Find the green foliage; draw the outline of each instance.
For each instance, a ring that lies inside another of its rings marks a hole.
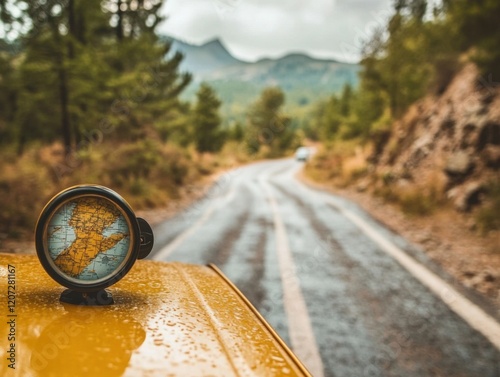
[[[0,10],[11,23],[23,24],[28,31],[16,41],[22,48],[18,51],[13,50],[0,56],[1,75],[0,84],[0,109],[8,106],[9,110],[2,111],[0,117],[1,142],[17,141],[19,153],[23,152],[25,144],[35,141],[50,142],[61,137],[67,153],[78,148],[82,139],[97,129],[97,125],[104,119],[113,126],[114,134],[107,136],[123,141],[145,137],[153,128],[165,135],[168,121],[175,118],[174,113],[183,112],[178,96],[190,81],[190,75],[177,73],[182,57],[179,53],[166,60],[169,45],[161,44],[154,31],[161,18],[159,11],[163,1],[152,0],[147,3],[124,0],[70,0],[62,3],[17,1],[18,5],[25,4],[16,11],[16,20],[0,3]]]
[[[350,115],[351,111],[353,95],[352,87],[348,84],[346,84],[343,89],[342,93],[340,97],[339,106],[339,112],[341,116],[346,117]]]
[[[421,2],[417,5],[413,2],[404,2],[396,7],[396,12],[390,20],[387,27],[388,38],[384,39],[379,35],[375,35],[365,48],[365,52],[362,63],[365,68],[362,78],[362,87],[373,95],[377,95],[385,99],[387,103],[382,105],[380,99],[377,104],[377,112],[381,115],[383,111],[380,106],[388,106],[394,118],[400,117],[412,103],[423,96],[427,91],[434,76],[434,63],[439,59],[452,53],[453,43],[444,39],[449,37],[444,34],[439,20],[434,19],[423,21],[422,10],[425,14],[425,2]]]
[[[192,127],[193,125],[192,138],[198,152],[214,152],[220,150],[223,144],[225,135],[220,129],[221,119],[219,115],[219,110],[221,103],[213,89],[207,83],[202,83],[197,93],[197,101],[193,110],[192,117]]]
[[[7,37],[0,40],[0,159],[3,163],[0,172],[0,233],[14,234],[19,230],[31,229],[44,201],[64,187],[85,182],[94,182],[119,190],[137,208],[165,205],[167,200],[179,195],[179,186],[196,182],[202,171],[210,171],[216,163],[195,161],[187,150],[193,134],[210,144],[198,145],[202,150],[218,150],[223,140],[217,127],[220,122],[217,112],[220,102],[203,91],[192,113],[190,104],[180,100],[180,95],[192,79],[190,75],[178,73],[183,56],[169,53],[170,45],[161,41],[154,31],[161,20],[160,9],[164,0],[78,0],[54,1],[0,0],[0,27]],[[190,128],[194,124],[202,128],[195,131]]]
[[[365,44],[362,51],[360,83],[356,91],[352,92],[347,86],[340,97],[336,96],[325,102],[320,102],[310,115],[311,121],[305,130],[309,136],[326,140],[359,138],[368,139],[378,132],[385,132],[393,121],[403,115],[411,104],[421,98],[430,91],[439,94],[443,93],[459,68],[465,56],[477,63],[489,82],[496,82],[495,77],[500,76],[500,51],[497,46],[500,35],[500,2],[493,0],[483,0],[474,2],[463,0],[442,2],[429,9],[427,0],[394,0],[394,13],[384,28],[379,28]]]
[[[340,97],[333,95],[326,101],[318,102],[310,115],[311,119],[309,125],[306,129],[306,135],[312,139],[333,140],[338,137],[345,138],[357,137],[359,133],[355,128],[356,124],[356,115],[354,112],[358,99],[357,94],[352,89],[350,85],[345,85]]]
[[[120,0],[105,0],[100,2],[106,13],[110,15],[111,24],[113,25],[114,33],[118,42],[127,39],[131,39],[146,33],[153,34],[157,26],[164,18],[159,13],[164,1],[162,0],[148,0],[147,5],[142,1]]]
[[[14,119],[16,113],[15,108],[17,87],[16,89],[16,74],[13,65],[13,61],[12,57],[5,53],[0,52],[0,140],[7,142],[11,142],[15,136],[11,125]]]
[[[500,52],[498,48],[498,42],[500,39],[500,3],[496,0],[481,0],[477,1],[457,0],[451,1],[444,1],[450,27],[456,32],[455,36],[460,44],[461,51],[466,51],[472,48],[474,49],[472,57],[482,70],[483,74],[487,75],[491,74],[497,78],[500,74]]]
[[[358,84],[357,76],[360,65],[321,61],[313,59],[298,59],[290,56],[277,61],[262,61],[250,64],[243,64],[224,70],[224,78],[216,75],[204,77],[208,83],[215,89],[223,103],[221,113],[227,121],[228,125],[235,121],[244,121],[247,109],[258,97],[261,91],[269,86],[269,82],[273,82],[285,92],[286,96],[285,110],[289,114],[298,115],[297,113],[319,99],[326,99],[333,93],[340,93],[347,82],[354,87]],[[199,85],[195,82],[189,86],[183,94],[183,98],[187,100],[193,100]]]
[[[245,136],[244,132],[244,128],[240,122],[236,122],[230,128],[228,137],[233,140],[239,142],[243,141]]]
[[[291,119],[281,112],[285,102],[285,96],[282,90],[277,87],[270,87],[263,90],[258,100],[249,108],[245,139],[248,150],[250,154],[255,154],[264,149],[264,157],[275,157],[280,156],[289,149],[296,146],[296,136],[295,132],[292,128]]]

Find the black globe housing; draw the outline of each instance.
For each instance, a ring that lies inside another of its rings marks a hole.
[[[136,217],[130,205],[118,194],[107,187],[95,185],[79,185],[64,190],[52,198],[43,209],[36,224],[35,233],[35,240],[37,256],[48,275],[58,283],[76,292],[85,293],[96,293],[116,283],[128,273],[137,259],[141,259],[147,256],[151,250],[153,243],[153,236],[151,228],[145,220]],[[97,282],[91,280],[79,282],[69,278],[53,264],[47,242],[47,228],[52,218],[63,204],[69,203],[73,200],[86,197],[92,197],[105,199],[118,208],[123,215],[129,227],[130,241],[125,259],[118,268],[107,277]]]

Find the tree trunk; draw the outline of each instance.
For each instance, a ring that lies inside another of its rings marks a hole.
[[[73,38],[77,37],[76,36],[76,23],[75,19],[74,0],[69,0],[68,5],[68,19],[69,33],[71,37],[68,42],[68,55],[69,59],[73,59],[75,55],[74,50]]]
[[[118,6],[117,14],[118,18],[117,26],[116,29],[116,33],[117,39],[120,43],[122,41],[124,36],[123,29],[123,13],[121,9],[121,6],[123,1],[122,0],[118,0],[117,4]]]
[[[68,90],[66,74],[62,62],[62,57],[60,57],[59,63],[59,68],[58,72],[59,78],[60,105],[61,115],[61,129],[66,156],[71,152],[71,127],[68,108]]]
[[[24,151],[24,147],[26,142],[26,137],[24,129],[24,127],[21,127],[21,133],[19,137],[17,150],[17,154],[19,157],[23,155]]]

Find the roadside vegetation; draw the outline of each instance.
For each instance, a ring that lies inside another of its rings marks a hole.
[[[486,196],[485,200],[487,205],[479,209],[476,216],[479,225],[479,229],[484,233],[485,233],[491,230],[500,230],[500,178],[497,177],[496,179],[490,181],[486,189]]]
[[[344,86],[344,90],[317,104],[304,131],[308,138],[322,142],[323,147],[306,167],[307,174],[313,179],[340,187],[352,186],[359,191],[368,191],[392,203],[399,205],[404,212],[413,216],[427,216],[440,209],[455,206],[462,212],[473,212],[476,227],[483,232],[500,230],[500,212],[498,208],[498,169],[499,127],[492,104],[499,95],[497,83],[500,79],[500,51],[492,46],[500,37],[500,3],[493,0],[485,0],[477,2],[460,1],[443,1],[431,8],[426,0],[395,0],[393,4],[393,13],[386,26],[381,26],[363,47],[359,87]],[[447,91],[455,78],[465,71],[464,78],[470,65],[476,67],[475,84],[462,94],[457,80],[455,98]],[[450,113],[440,123],[434,140],[424,134],[432,135],[432,122],[437,123],[439,109],[429,110],[425,118],[422,114],[446,94]],[[458,114],[462,108],[472,108],[473,103],[478,115],[463,127],[463,140],[455,145],[452,141],[462,131]],[[437,153],[426,169],[416,170],[439,148],[444,137],[449,137],[449,162]],[[485,125],[483,131],[471,132],[484,126],[481,116],[491,117],[492,125]],[[460,157],[466,166],[462,171],[453,170]],[[463,155],[455,158],[452,154],[463,150]],[[483,151],[489,147],[489,155]]]

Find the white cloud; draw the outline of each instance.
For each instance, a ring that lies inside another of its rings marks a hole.
[[[300,0],[289,0],[285,2],[278,0],[167,0],[163,11],[168,17],[167,21],[160,27],[160,31],[191,43],[202,43],[218,36],[235,56],[247,60],[254,60],[264,57],[278,57],[290,52],[304,52],[319,57],[353,61],[359,58],[360,39],[367,39],[371,27],[382,22],[380,18],[385,17],[390,9],[391,0],[311,0],[307,2]]]

